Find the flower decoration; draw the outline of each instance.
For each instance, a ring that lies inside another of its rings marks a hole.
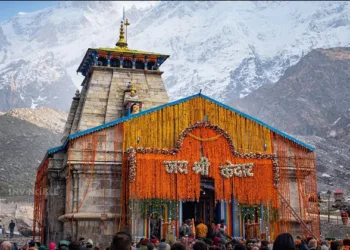
[[[176,143],[175,148],[168,149],[148,148],[140,148],[142,147],[133,148],[131,147],[126,150],[126,153],[129,154],[129,181],[134,181],[136,174],[136,153],[140,153],[145,154],[149,153],[152,154],[159,154],[174,155],[180,151],[182,147],[184,138],[189,135],[192,131],[198,128],[208,128],[212,129],[217,132],[222,136],[228,141],[230,150],[233,156],[244,159],[268,159],[272,160],[273,164],[274,182],[274,187],[278,189],[279,182],[280,180],[278,163],[277,156],[273,154],[249,153],[241,153],[236,151],[232,140],[228,133],[219,126],[213,125],[209,122],[196,122],[183,131],[180,135]]]
[[[251,172],[254,164],[253,163],[243,164],[233,164],[229,161],[227,161],[227,165],[220,166],[220,171],[221,175],[225,178],[231,178],[232,176],[243,177],[252,177],[255,175],[252,173]]]
[[[166,172],[170,174],[173,173],[187,174],[188,172],[187,168],[188,164],[188,162],[186,161],[164,161],[165,167]]]
[[[209,169],[210,163],[206,157],[201,157],[200,161],[199,162],[195,162],[193,168],[192,168],[195,172],[196,174],[200,174],[204,176],[208,176],[209,174]]]

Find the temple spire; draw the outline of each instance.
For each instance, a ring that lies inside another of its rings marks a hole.
[[[123,27],[124,25],[122,20],[120,30],[120,35],[119,40],[116,44],[116,46],[123,48],[123,47],[127,48],[127,43],[124,38],[124,27]]]

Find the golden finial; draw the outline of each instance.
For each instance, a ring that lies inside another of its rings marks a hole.
[[[126,38],[126,43],[127,41],[127,37],[128,39],[127,32],[127,28],[130,24],[127,18],[125,22]]]
[[[120,36],[119,40],[116,44],[116,46],[120,47],[124,47],[127,48],[127,43],[124,38],[124,33],[123,20],[121,23],[120,32]]]

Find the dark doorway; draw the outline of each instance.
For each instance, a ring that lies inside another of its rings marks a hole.
[[[214,182],[211,180],[206,178],[202,178],[201,183],[201,190],[199,202],[184,202],[182,205],[183,217],[183,221],[190,219],[194,219],[195,223],[198,223],[202,218],[205,224],[209,225],[211,221],[215,221],[216,209],[214,189]]]
[[[105,57],[101,56],[99,57],[98,58],[98,66],[107,66],[107,59]]]
[[[118,67],[119,69],[120,65],[120,60],[117,58],[112,58],[110,62],[110,66],[113,67]]]
[[[150,226],[151,236],[152,238],[156,238],[160,239],[161,235],[161,225],[162,227],[161,219],[161,215],[159,213],[155,212],[151,214],[150,219]]]
[[[144,69],[145,65],[143,61],[141,60],[136,60],[136,69]]]
[[[128,59],[124,59],[123,64],[123,68],[132,68],[132,61]]]
[[[150,70],[154,70],[155,62],[156,61],[149,61],[147,65],[147,69]]]

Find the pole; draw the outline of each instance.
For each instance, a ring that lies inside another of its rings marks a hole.
[[[246,239],[245,233],[246,235],[245,224],[245,218],[247,214],[244,214],[243,219],[243,238]]]
[[[260,237],[262,232],[263,234],[264,230],[264,226],[263,222],[264,224],[263,217],[263,205],[261,201],[260,204]]]
[[[232,208],[232,212],[231,210],[232,216],[232,234],[234,238],[236,236],[235,229],[235,205],[234,195],[232,195],[232,204],[231,202]]]
[[[328,223],[330,223],[330,195],[328,195]]]

